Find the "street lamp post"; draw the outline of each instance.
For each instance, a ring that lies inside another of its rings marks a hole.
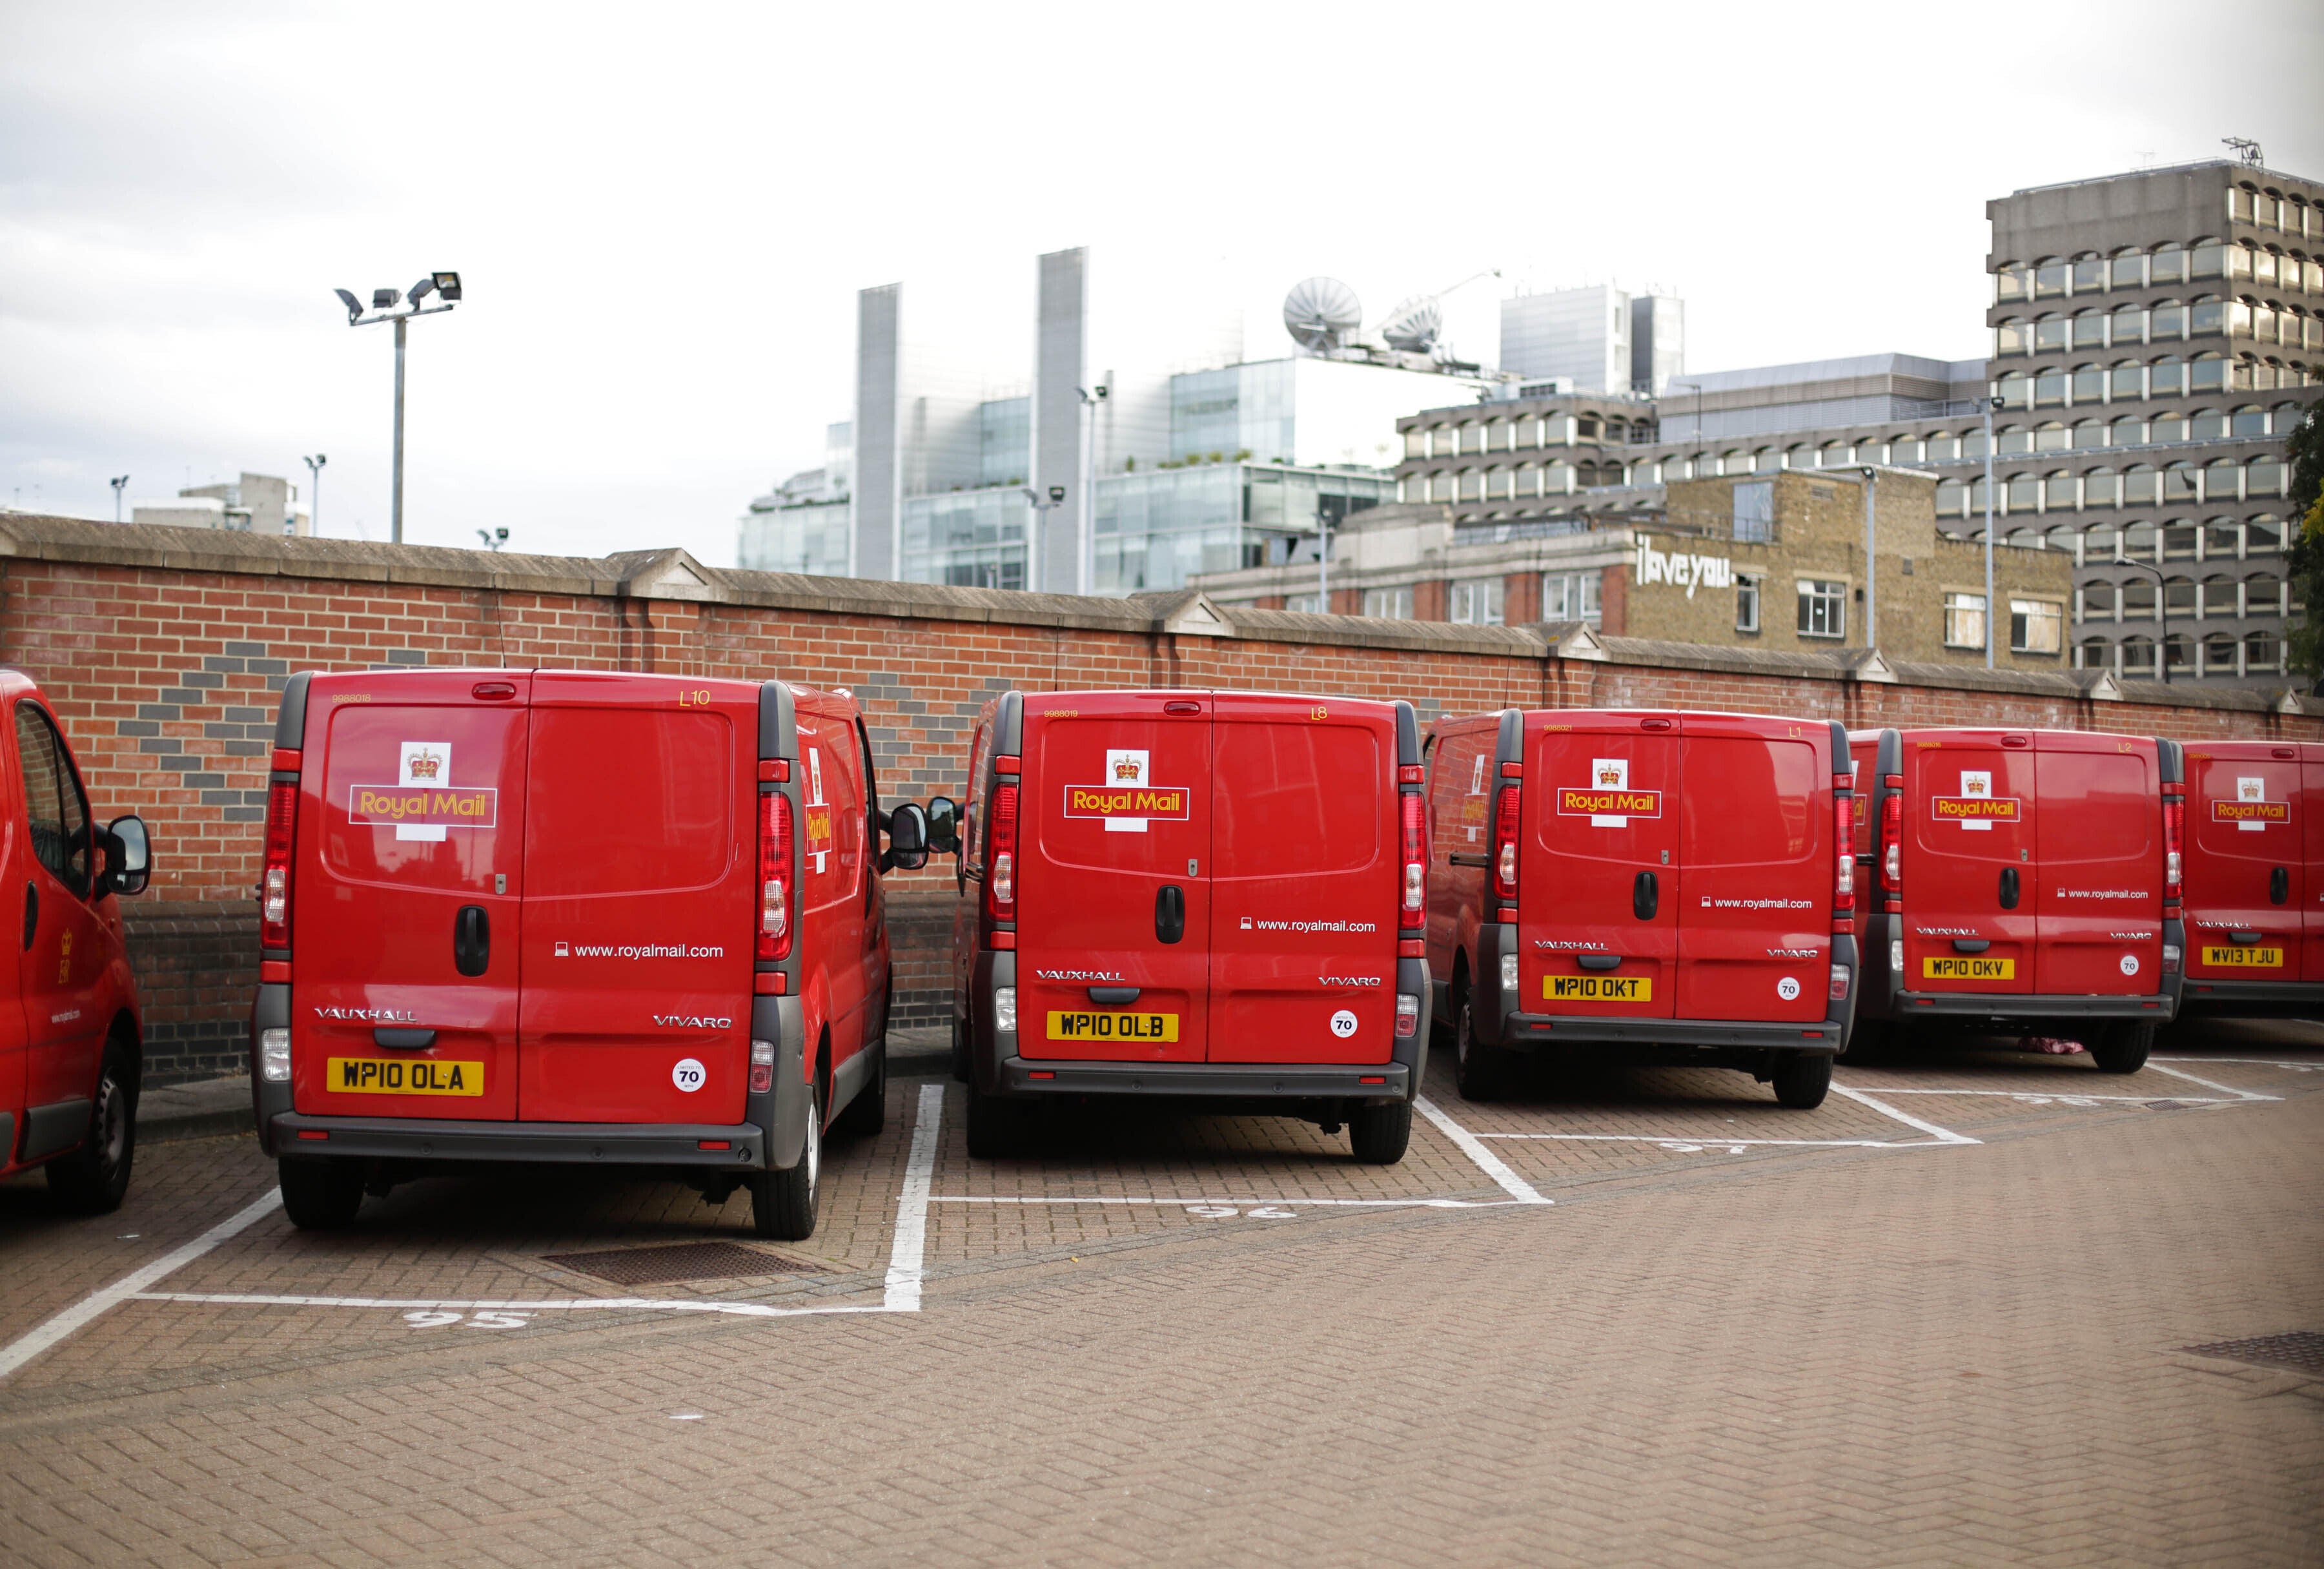
[[[122,502],[124,490],[131,476],[125,475],[109,479],[109,483],[114,493],[115,503],[115,523],[121,522]]]
[[[303,457],[302,460],[310,471],[310,531],[319,538],[319,497],[320,474],[327,461],[327,455],[318,454]]]
[[[373,316],[365,318],[356,296],[343,288],[334,291],[347,309],[350,327],[392,321],[395,328],[395,370],[391,523],[391,541],[402,542],[404,381],[407,322],[415,316],[449,311],[463,296],[457,272],[436,272],[425,277],[402,294],[392,289],[374,289],[372,299]],[[432,291],[446,302],[437,307],[421,308],[420,301]],[[400,301],[406,309],[395,309]]]
[[[1085,596],[1094,592],[1094,457],[1098,407],[1109,397],[1109,386],[1101,383],[1093,390],[1077,389],[1087,418],[1082,469],[1084,483],[1080,547],[1077,552],[1078,592]]]
[[[1027,591],[1038,591],[1043,575],[1041,555],[1046,540],[1046,523],[1047,514],[1064,503],[1066,493],[1065,485],[1048,486],[1047,500],[1030,487],[1024,487],[1022,493],[1034,510],[1035,519],[1032,539],[1028,542]]]
[[[1984,401],[1985,524],[1984,558],[1985,577],[1986,662],[1989,670],[1996,666],[1995,546],[1995,485],[1994,468],[1995,447],[1994,411],[2002,405],[1999,397],[1987,397]]]

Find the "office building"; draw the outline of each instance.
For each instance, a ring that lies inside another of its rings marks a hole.
[[[843,421],[827,426],[824,466],[792,475],[769,494],[753,499],[738,529],[737,564],[744,568],[831,576],[845,576],[848,563],[853,436],[852,422]]]
[[[1673,297],[1634,294],[1602,285],[1514,296],[1500,302],[1499,369],[1525,383],[1563,381],[1578,392],[1658,396],[1672,378],[1683,374],[1683,303]]]
[[[175,499],[133,503],[131,521],[280,535],[307,536],[312,533],[311,507],[300,500],[298,486],[284,478],[244,472],[235,482],[193,486],[181,490]]]

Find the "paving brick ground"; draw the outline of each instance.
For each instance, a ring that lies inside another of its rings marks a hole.
[[[1295,1563],[2315,1563],[2324,1558],[2324,1385],[2177,1349],[2324,1324],[2324,1029],[2276,1025],[2209,1030],[2126,1080],[2077,1059],[1985,1052],[1841,1068],[1840,1082],[1870,1097],[1791,1113],[1742,1075],[1669,1071],[1538,1076],[1510,1103],[1471,1107],[1435,1072],[1431,1097],[1554,1204],[1520,1206],[1432,1124],[1397,1168],[1357,1167],[1339,1138],[1273,1119],[1143,1114],[1067,1126],[1026,1160],[970,1163],[953,1088],[934,1180],[921,1313],[742,1320],[632,1311],[540,1313],[520,1328],[411,1327],[398,1310],[128,1302],[0,1383],[0,1559],[11,1564]],[[172,1292],[529,1299],[633,1296],[844,1307],[879,1304],[917,1099],[928,1079],[896,1078],[881,1137],[834,1149],[825,1229],[770,1256],[808,1270],[637,1288],[573,1273],[548,1254],[747,1235],[747,1200],[712,1207],[681,1186],[533,1177],[418,1184],[370,1204],[355,1232],[314,1238],[271,1216],[164,1282]],[[54,1220],[36,1183],[0,1184],[0,1344],[263,1193],[270,1175],[246,1138],[148,1149],[129,1208],[100,1222]],[[1462,1199],[1475,1209],[1329,1205],[1329,1199]],[[1151,1200],[1141,1204],[967,1204],[967,1198]]]

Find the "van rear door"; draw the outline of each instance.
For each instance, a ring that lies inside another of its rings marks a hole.
[[[1821,1021],[1827,1014],[1834,860],[1830,727],[1824,724],[1689,713],[1683,716],[1678,863],[1684,868],[1685,891],[1678,913],[1677,1019]]]
[[[526,819],[520,1117],[528,1121],[740,1123],[746,1092],[755,827],[747,803],[754,799],[758,686],[734,681],[686,683],[606,672],[544,672],[533,677]]]
[[[2187,973],[2193,979],[2239,981],[2294,980],[2300,976],[2305,909],[2308,904],[2300,805],[2302,767],[2296,746],[2236,746],[2234,757],[2193,746],[2187,749],[2187,854],[2184,870],[2184,902],[2189,919]]]
[[[1027,1058],[1108,1061],[1203,1061],[1208,1046],[1212,854],[1211,695],[1198,692],[1120,692],[1025,698],[1018,908],[1019,1054]]]
[[[507,1120],[517,1116],[521,903],[530,673],[449,670],[316,678],[309,692],[291,894],[293,1107],[302,1114]]]
[[[2302,905],[2303,955],[2298,977],[2305,983],[2324,983],[2324,743],[2301,743],[2301,796],[2294,808],[2307,871]]]
[[[2039,897],[2034,991],[2047,994],[2153,994],[2161,989],[2163,850],[2160,761],[2153,741],[2092,733],[2035,732],[2036,831],[2043,886]]]
[[[1526,1011],[1623,1017],[1674,1017],[1679,911],[1683,899],[1678,859],[1681,747],[1676,721],[1669,715],[1565,711],[1546,722],[1528,716],[1540,729],[1526,761],[1523,810],[1533,821],[1520,826],[1526,849],[1518,880],[1520,945],[1519,992]]]
[[[1902,743],[1906,780],[1904,943],[1905,988],[1920,991],[2006,994],[2034,991],[2036,921],[2042,873],[2035,822],[2036,775],[2030,732],[1965,731],[1906,732]]]
[[[1216,1062],[1376,1063],[1387,1061],[1393,1047],[1397,891],[1394,720],[1379,706],[1222,692],[1212,697],[1213,858],[1208,1060]]]

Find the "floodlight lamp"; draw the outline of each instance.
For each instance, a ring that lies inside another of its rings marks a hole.
[[[1054,503],[1062,503],[1065,496],[1065,487],[1061,485],[1054,485],[1048,488],[1048,494],[1050,501]]]
[[[363,308],[356,296],[347,290],[343,288],[334,291],[337,297],[346,307],[351,325],[360,318]]]
[[[399,301],[401,297],[398,291],[391,288],[376,289],[373,291],[372,303],[374,309],[388,309],[393,308]]]
[[[407,291],[406,300],[412,307],[417,308],[426,294],[432,291],[435,287],[432,277],[423,277]]]
[[[510,537],[510,529],[506,526],[499,526],[494,530],[495,537],[499,540],[504,541]]]
[[[433,287],[441,299],[448,302],[458,301],[462,297],[460,276],[456,272],[437,272],[432,274]]]

